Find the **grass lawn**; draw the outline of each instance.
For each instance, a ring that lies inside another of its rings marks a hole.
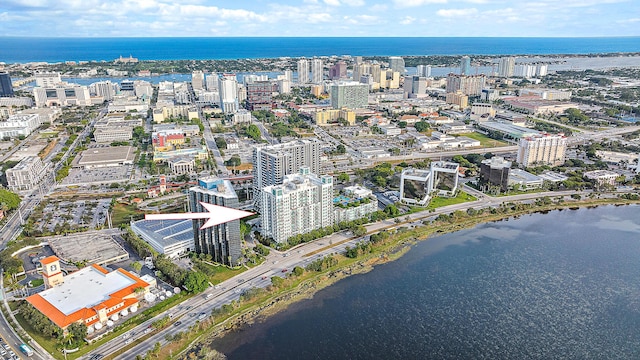
[[[231,278],[247,270],[246,268],[242,267],[235,269],[231,269],[227,267],[222,265],[216,266],[205,262],[196,260],[194,263],[195,266],[196,262],[203,268],[203,272],[208,275],[210,282],[215,285]]]
[[[137,210],[135,205],[127,205],[118,203],[113,206],[112,222],[114,227],[116,227],[121,224],[129,224],[132,215],[134,218],[134,220],[139,217],[144,213],[138,210]]]
[[[540,188],[536,189],[524,190],[510,190],[506,192],[501,193],[498,195],[496,195],[500,197],[505,196],[517,195],[522,194],[535,193],[547,191],[547,190]]]
[[[44,282],[44,280],[42,279],[33,279],[35,280],[31,280],[31,287],[36,287],[41,286]]]
[[[509,144],[503,141],[493,139],[483,134],[476,132],[473,132],[469,133],[463,133],[458,135],[463,136],[470,138],[480,141],[482,147],[496,147],[505,146],[509,145]]]
[[[456,204],[473,201],[477,200],[475,197],[463,191],[459,191],[457,196],[453,198],[441,197],[435,197],[431,200],[427,209],[434,209],[450,205]]]
[[[41,132],[40,135],[41,138],[54,138],[58,136],[58,132],[54,132],[56,131],[52,132]]]
[[[58,344],[57,340],[42,336],[33,329],[28,322],[24,319],[20,313],[15,314],[16,319],[20,324],[25,331],[41,346],[56,358],[60,359],[63,358],[63,354],[58,350]]]

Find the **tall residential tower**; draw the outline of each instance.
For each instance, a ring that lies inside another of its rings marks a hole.
[[[285,175],[297,173],[301,167],[308,167],[312,173],[319,173],[320,169],[320,154],[321,156],[320,142],[316,140],[308,140],[304,139],[276,145],[264,146],[254,148],[253,156],[254,172],[253,188],[254,200],[254,209],[261,213],[261,193],[263,188],[268,186],[281,184]]]

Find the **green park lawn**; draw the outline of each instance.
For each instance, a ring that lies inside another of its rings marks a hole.
[[[463,191],[459,191],[457,196],[452,198],[442,197],[434,197],[430,202],[427,209],[434,209],[450,205],[473,201],[477,200],[475,197]]]
[[[476,132],[470,132],[472,133],[467,133],[459,134],[460,136],[464,136],[476,140],[480,141],[482,147],[495,147],[506,146],[509,144],[503,141],[493,139],[483,134]]]

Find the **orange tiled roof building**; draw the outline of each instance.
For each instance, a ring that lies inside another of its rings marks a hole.
[[[49,318],[58,326],[64,330],[70,325],[77,322],[82,322],[88,326],[99,323],[104,325],[110,317],[122,311],[137,307],[139,303],[138,298],[148,292],[151,285],[128,271],[121,269],[110,272],[101,266],[94,264],[65,276],[60,271],[60,259],[55,256],[50,256],[40,261],[43,267],[43,278],[47,289],[25,299],[32,305]],[[145,289],[142,292],[136,289]]]

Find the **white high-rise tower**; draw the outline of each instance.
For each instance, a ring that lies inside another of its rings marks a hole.
[[[307,59],[301,59],[297,61],[298,82],[300,84],[305,84],[309,83],[309,63]]]
[[[321,59],[316,59],[314,58],[311,63],[312,80],[311,82],[315,84],[319,84],[322,83],[323,77],[323,64]]]

